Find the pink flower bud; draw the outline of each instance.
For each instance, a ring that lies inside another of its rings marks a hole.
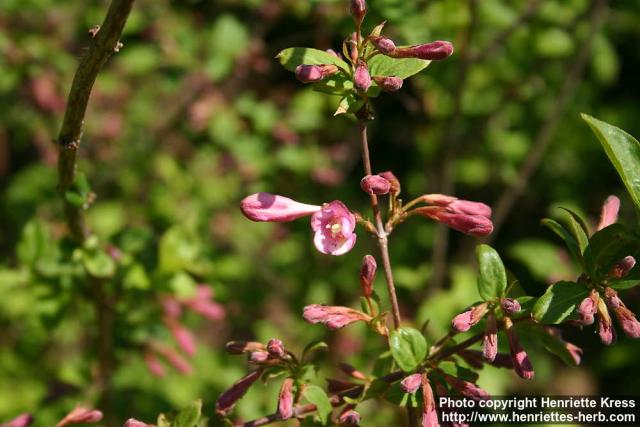
[[[267,348],[268,352],[271,356],[276,358],[280,358],[284,357],[285,353],[285,349],[283,344],[281,340],[277,339],[271,339],[267,344]]]
[[[403,391],[407,393],[415,393],[422,384],[422,373],[416,373],[406,377],[402,380],[400,384]]]
[[[102,412],[98,410],[93,410],[77,406],[62,419],[55,427],[62,427],[73,424],[94,423],[98,422],[102,420],[103,416]]]
[[[162,308],[165,316],[169,318],[176,319],[180,317],[182,313],[182,309],[180,303],[176,298],[171,296],[161,298],[161,302]]]
[[[267,348],[263,344],[258,342],[242,341],[229,341],[225,346],[227,352],[231,354],[241,354],[246,352],[250,352],[258,350],[264,350]]]
[[[320,211],[321,206],[303,204],[282,196],[265,193],[257,193],[244,198],[241,203],[241,209],[244,215],[249,219],[253,221],[264,222],[282,222],[291,221],[314,213]]]
[[[194,355],[196,351],[195,339],[192,333],[186,328],[176,321],[171,321],[168,325],[172,335],[177,344],[184,353],[190,356]]]
[[[389,182],[391,186],[390,189],[390,193],[394,195],[398,195],[401,191],[401,187],[400,182],[391,171],[386,171],[378,174],[380,176],[384,178]]]
[[[484,359],[490,362],[494,361],[496,357],[498,349],[497,324],[495,316],[492,311],[488,316],[484,334],[483,343],[483,355]]]
[[[443,375],[448,384],[462,395],[471,399],[478,400],[485,400],[490,399],[490,395],[487,392],[476,385],[470,382],[459,379],[449,375]]]
[[[30,414],[24,413],[11,420],[6,423],[2,424],[0,427],[27,427],[32,424],[33,420],[33,418]]]
[[[352,409],[345,408],[345,410],[339,415],[338,419],[338,423],[342,425],[355,426],[359,425],[360,421],[360,414],[356,411]]]
[[[364,296],[368,298],[372,296],[373,290],[373,286],[375,278],[377,268],[377,264],[374,257],[370,255],[365,255],[363,258],[360,271],[360,283],[362,291]]]
[[[578,318],[578,322],[584,325],[588,325],[593,324],[594,320],[594,316],[597,311],[597,304],[599,297],[597,292],[592,291],[590,295],[582,301],[578,306],[577,310]]]
[[[303,83],[312,83],[320,81],[329,76],[338,72],[338,67],[332,64],[327,64],[309,65],[301,64],[296,67],[295,71],[295,75],[297,79]]]
[[[628,275],[629,271],[635,266],[636,262],[635,258],[632,256],[627,256],[620,261],[616,264],[614,266],[609,273],[609,277],[616,279],[620,279]]]
[[[177,371],[183,375],[191,374],[192,368],[191,364],[173,349],[169,347],[164,346],[156,345],[155,350],[165,358],[168,363],[174,367]]]
[[[357,24],[361,24],[365,16],[367,9],[365,0],[351,0],[350,5],[350,12]]]
[[[314,232],[314,243],[317,249],[322,253],[338,256],[344,254],[352,249],[356,241],[356,235],[354,231],[356,224],[355,217],[342,202],[336,200],[323,206],[312,215],[311,222],[311,226]]]
[[[403,79],[393,76],[383,77],[385,76],[374,76],[372,78],[381,89],[386,92],[393,92],[397,91],[402,88],[403,84]]]
[[[513,324],[509,318],[505,318],[506,327],[506,331],[508,338],[513,366],[515,371],[521,378],[531,380],[534,375],[534,371],[527,354],[521,345],[517,336],[513,328]]]
[[[280,419],[285,420],[290,419],[293,415],[293,402],[294,398],[293,393],[293,386],[294,382],[292,378],[286,378],[283,383],[280,390],[277,411]]]
[[[583,350],[579,347],[569,342],[565,342],[565,347],[574,361],[577,366],[581,363],[581,359],[583,354]]]
[[[262,368],[250,372],[235,383],[218,397],[216,404],[216,412],[221,415],[226,415],[235,405],[239,399],[243,397],[251,386],[262,374]]]
[[[385,55],[391,55],[396,50],[396,46],[394,42],[390,39],[386,37],[380,36],[370,37],[371,41],[376,48],[379,52]]]
[[[445,208],[435,207],[431,206],[413,209],[415,213],[422,215],[443,223],[456,230],[472,236],[481,237],[489,235],[493,230],[493,225],[491,220],[485,216],[479,215],[471,215],[460,213],[451,213]]]
[[[605,297],[610,308],[613,310],[620,325],[623,329],[626,335],[632,338],[640,338],[640,325],[633,312],[631,312],[619,298],[617,292],[608,287],[605,290]]]
[[[452,326],[456,331],[460,332],[464,332],[468,331],[471,327],[478,323],[487,312],[488,310],[486,303],[482,303],[456,316],[452,321]]]
[[[433,391],[427,377],[427,373],[423,373],[422,383],[423,401],[422,423],[422,427],[439,427],[438,416],[437,418],[436,406]]]
[[[213,295],[212,289],[207,284],[197,285],[196,294],[194,297],[184,300],[183,304],[191,310],[210,320],[222,320],[225,316],[225,310],[223,306],[212,301]]]
[[[520,311],[521,307],[520,303],[516,300],[511,298],[502,298],[501,301],[501,306],[504,312],[508,315],[514,314]]]
[[[615,343],[616,339],[616,333],[614,328],[607,308],[603,299],[599,299],[597,304],[598,324],[598,331],[601,341],[605,345],[611,345]]]
[[[371,85],[371,79],[366,62],[358,60],[354,74],[354,85],[357,90],[363,92],[367,92]]]
[[[146,364],[148,369],[152,375],[159,378],[164,377],[166,373],[164,367],[161,362],[155,354],[151,351],[147,351],[144,355],[144,360]]]
[[[599,223],[596,230],[600,230],[607,227],[607,226],[611,225],[617,221],[618,214],[620,206],[620,200],[616,196],[610,195],[605,201],[602,207],[602,209]]]
[[[355,322],[362,321],[369,322],[372,318],[364,313],[347,307],[335,306],[327,306],[314,304],[305,307],[304,309],[303,316],[306,321],[313,324],[321,323],[326,325],[330,329],[338,329]]]
[[[397,48],[388,55],[397,58],[416,58],[424,60],[441,60],[446,58],[452,54],[454,49],[452,44],[447,41],[436,41],[431,43],[401,48]]]
[[[360,181],[360,185],[363,191],[368,194],[373,195],[383,195],[388,194],[391,188],[390,182],[384,178],[378,175],[367,175]]]
[[[257,364],[261,364],[267,362],[265,361],[269,360],[270,355],[267,351],[263,351],[260,350],[252,352],[249,355],[249,362]]]
[[[124,427],[154,427],[153,425],[147,424],[145,423],[132,418],[130,418],[125,422]]]

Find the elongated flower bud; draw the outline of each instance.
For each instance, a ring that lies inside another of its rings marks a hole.
[[[285,197],[268,193],[257,193],[244,198],[241,203],[241,209],[244,215],[250,220],[260,222],[282,222],[291,221],[306,216],[311,215],[321,209],[321,206],[304,204]]]
[[[517,300],[510,298],[502,298],[500,302],[503,310],[507,315],[515,314],[521,310],[521,306],[519,302]]]
[[[422,420],[422,427],[439,427],[439,424],[436,410],[436,406],[432,388],[430,384],[426,373],[422,373],[422,378],[423,405]]]
[[[636,318],[634,313],[629,310],[618,296],[617,292],[608,287],[605,290],[605,297],[608,305],[613,311],[620,325],[623,329],[626,335],[632,338],[640,338],[640,323]]]
[[[378,175],[367,175],[360,181],[360,185],[363,191],[368,194],[373,195],[383,195],[388,194],[391,188],[390,182],[384,178]]]
[[[367,299],[372,296],[373,290],[373,286],[375,278],[377,268],[377,264],[374,257],[370,255],[365,255],[363,258],[360,271],[360,283],[363,294]]]
[[[380,176],[389,181],[390,185],[391,185],[390,189],[390,193],[397,196],[401,191],[401,186],[400,182],[396,177],[391,171],[386,171],[378,174]]]
[[[616,333],[612,323],[610,315],[608,310],[603,299],[602,298],[598,300],[597,308],[598,320],[598,331],[601,341],[605,345],[613,345],[616,341]]]
[[[366,14],[367,9],[365,0],[350,0],[350,12],[355,21],[358,25],[362,23]]]
[[[312,83],[320,81],[329,76],[334,74],[338,72],[338,67],[332,64],[324,64],[310,65],[302,64],[297,66],[294,73],[297,79],[303,83]]]
[[[400,385],[403,391],[407,393],[414,393],[421,387],[422,383],[422,373],[416,373],[406,377],[401,381]]]
[[[509,318],[505,318],[506,329],[511,355],[513,366],[515,371],[521,378],[531,380],[534,375],[534,371],[527,354],[521,344],[513,328],[513,324]]]
[[[487,317],[487,321],[484,334],[483,343],[483,355],[484,359],[492,363],[496,357],[498,349],[497,322],[494,313],[490,312]]]
[[[382,77],[380,76],[371,77],[381,89],[386,92],[394,92],[402,88],[403,84],[403,79],[393,76]]]
[[[392,39],[382,36],[376,36],[374,37],[370,37],[370,39],[373,44],[379,52],[385,55],[390,55],[396,50],[396,46]]]
[[[164,357],[168,363],[176,369],[180,373],[184,375],[190,374],[192,371],[192,367],[190,363],[176,351],[171,348],[163,346],[156,346],[156,351]]]
[[[600,230],[616,222],[620,206],[620,201],[618,197],[611,195],[605,201],[602,207],[602,209],[599,223],[596,230]]]
[[[460,213],[451,213],[445,208],[434,206],[416,208],[412,211],[417,214],[422,215],[443,223],[456,230],[466,234],[478,237],[483,237],[489,235],[493,230],[493,225],[491,220],[485,216],[481,215],[471,215]]]
[[[354,74],[354,85],[357,90],[363,92],[367,92],[371,85],[371,79],[366,62],[358,60]]]
[[[261,364],[269,360],[270,356],[269,352],[260,350],[256,350],[258,351],[251,352],[248,359],[250,363],[259,364]]]
[[[360,414],[356,411],[352,409],[345,408],[345,410],[339,415],[338,419],[338,423],[342,425],[352,426],[356,426],[360,424],[360,418],[361,420]]]
[[[147,351],[144,355],[144,360],[147,368],[153,376],[160,378],[165,376],[166,372],[164,366],[156,355],[156,354],[151,351]]]
[[[284,357],[285,353],[285,349],[283,344],[281,340],[277,339],[271,339],[267,344],[267,348],[268,352],[271,356],[276,358],[280,358]]]
[[[216,412],[223,416],[230,412],[240,398],[242,398],[254,382],[259,378],[262,373],[262,369],[256,369],[240,379],[227,390],[220,395],[216,403]]]
[[[360,321],[369,322],[372,318],[364,313],[347,307],[335,306],[327,306],[314,304],[305,307],[304,309],[303,316],[306,321],[313,324],[320,323],[324,324],[330,329],[338,329],[355,322]]]
[[[397,58],[416,58],[424,60],[441,60],[446,58],[452,54],[454,49],[452,44],[447,41],[436,41],[431,43],[401,48],[397,48],[392,52],[387,55]]]
[[[73,424],[91,423],[95,423],[101,421],[103,417],[102,411],[89,409],[77,406],[62,419],[55,427],[62,427]]]
[[[462,395],[471,399],[478,400],[485,400],[490,399],[490,395],[487,392],[471,382],[462,380],[449,375],[443,375],[448,384]]]
[[[195,339],[192,333],[186,328],[176,321],[171,321],[168,326],[176,342],[182,351],[189,356],[193,356],[196,352],[196,348]]]
[[[615,279],[620,279],[628,275],[629,271],[635,266],[636,262],[635,258],[632,256],[627,256],[620,261],[616,264],[614,266],[609,273],[609,276]]]
[[[277,411],[280,419],[285,420],[290,419],[293,415],[293,402],[294,398],[293,393],[293,386],[294,382],[292,378],[286,378],[283,383],[281,387],[279,395]]]
[[[464,332],[468,331],[471,327],[478,323],[487,312],[488,310],[486,303],[482,303],[456,316],[452,321],[452,326],[456,331],[460,332]]]
[[[576,311],[578,315],[578,322],[584,325],[588,325],[593,324],[595,315],[597,311],[597,307],[599,296],[596,291],[592,291],[589,296],[580,302]]]
[[[227,352],[231,354],[241,354],[246,352],[250,352],[258,350],[264,350],[267,348],[263,344],[259,342],[241,341],[229,341],[225,346]]]
[[[24,413],[11,420],[6,423],[2,424],[1,427],[27,427],[32,424],[33,420],[33,418],[30,414]]]
[[[153,425],[147,424],[145,423],[132,418],[130,418],[125,422],[124,427],[154,427]]]

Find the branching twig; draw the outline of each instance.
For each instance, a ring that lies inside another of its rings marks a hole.
[[[513,184],[506,189],[499,198],[495,206],[493,219],[494,229],[491,239],[495,236],[507,217],[516,200],[520,197],[531,177],[538,167],[544,154],[565,111],[578,86],[580,79],[589,60],[594,39],[604,22],[607,14],[607,0],[598,0],[593,6],[590,19],[591,23],[589,33],[583,43],[577,43],[581,47],[575,58],[570,61],[572,65],[567,74],[561,89],[552,109],[548,113],[546,120],[536,136],[527,158]]]

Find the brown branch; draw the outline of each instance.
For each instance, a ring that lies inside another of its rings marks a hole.
[[[533,174],[537,169],[548,146],[564,114],[569,102],[576,91],[582,75],[590,57],[594,39],[604,23],[607,13],[607,0],[598,0],[593,6],[590,18],[590,30],[584,41],[576,44],[581,47],[575,58],[570,61],[572,65],[567,74],[553,107],[549,112],[543,125],[535,137],[532,147],[515,181],[505,189],[495,205],[493,218],[494,226],[494,231],[489,240],[490,242],[496,236],[517,199],[522,195]]]
[[[95,36],[87,53],[82,60],[77,69],[67,101],[67,105],[62,126],[58,138],[60,152],[58,161],[59,187],[63,200],[66,220],[71,236],[79,243],[83,242],[87,234],[82,213],[82,208],[67,201],[65,195],[74,182],[76,170],[76,157],[83,131],[83,125],[90,94],[98,73],[117,47],[127,18],[134,0],[113,0],[103,23],[98,32]]]

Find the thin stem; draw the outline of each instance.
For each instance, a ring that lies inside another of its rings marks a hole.
[[[393,322],[395,330],[401,326],[401,318],[389,255],[387,234],[384,227],[377,197],[375,194],[371,194],[370,199],[377,232],[378,244],[380,249],[383,268],[392,309]],[[372,175],[372,170],[369,151],[366,119],[359,119],[358,123],[359,125],[362,148],[362,154],[364,169],[366,175]]]
[[[465,349],[479,341],[484,337],[484,333],[480,332],[472,336],[466,340],[456,345],[444,348],[429,356],[429,359],[433,361],[438,361],[446,358],[456,353],[461,350]]]

